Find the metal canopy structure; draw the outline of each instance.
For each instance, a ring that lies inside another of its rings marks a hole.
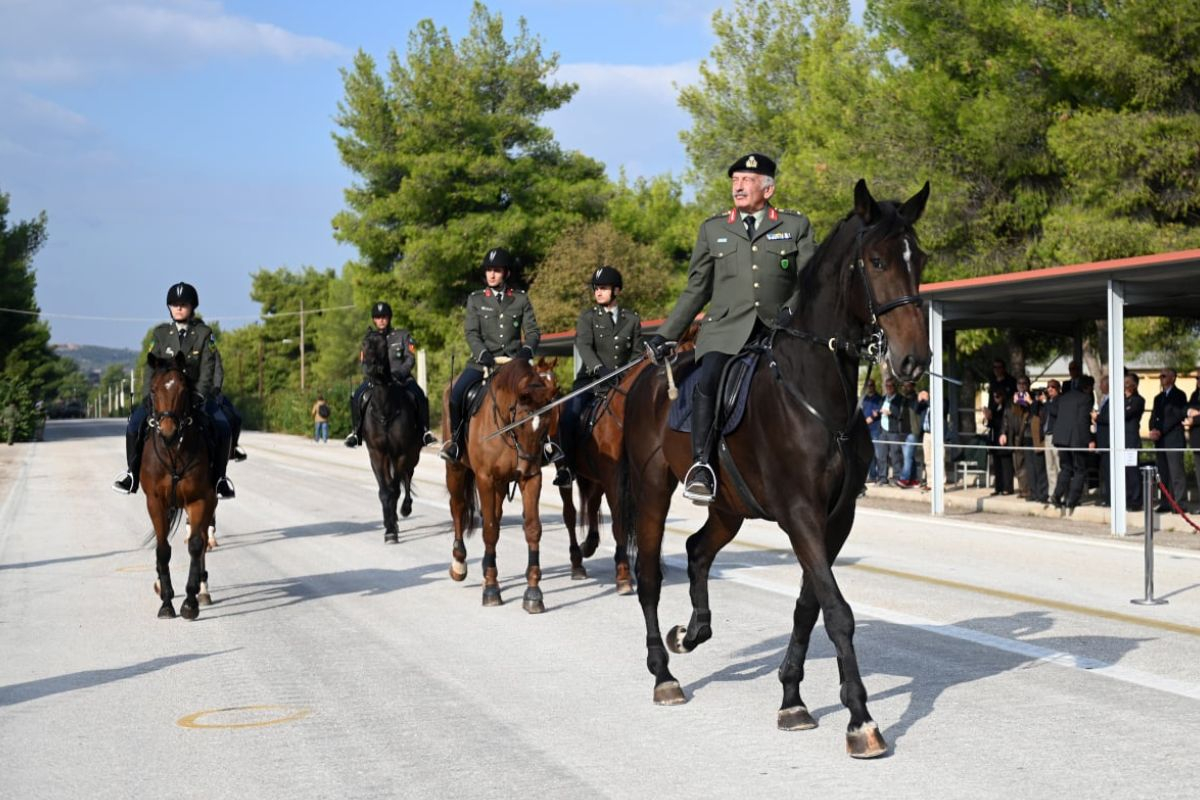
[[[974,328],[1022,328],[1076,336],[1076,353],[1082,348],[1077,335],[1083,322],[1107,320],[1107,362],[1110,376],[1124,374],[1124,317],[1153,316],[1200,319],[1200,249],[923,285],[920,292],[929,302],[930,341],[933,350],[932,371],[945,375],[944,334]],[[1126,534],[1126,512],[1124,507],[1126,458],[1136,458],[1135,452],[1124,447],[1123,403],[1110,402],[1108,407],[1112,440],[1107,445],[1113,454],[1110,463],[1111,526],[1115,535]],[[944,513],[945,415],[935,414],[931,415],[934,450],[931,505],[934,514]],[[933,379],[930,392],[932,408],[943,408],[944,385]],[[1120,383],[1110,380],[1110,395],[1120,396]]]

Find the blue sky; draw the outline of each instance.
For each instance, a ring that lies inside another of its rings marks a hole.
[[[135,347],[152,320],[165,319],[165,290],[179,279],[198,285],[202,314],[232,329],[254,319],[259,307],[249,299],[250,275],[260,268],[339,268],[356,253],[332,239],[330,223],[353,176],[341,166],[331,137],[342,86],[339,72],[361,47],[382,62],[390,49],[404,54],[410,29],[427,16],[458,39],[467,31],[471,2],[232,0],[0,0],[0,190],[11,196],[10,224],[47,211],[50,238],[35,260],[39,304],[52,326],[53,341]],[[690,120],[675,104],[676,84],[691,83],[715,42],[709,23],[719,0],[494,0],[486,5],[513,31],[520,16],[542,40],[544,51],[560,53],[560,78],[581,85],[572,103],[544,118],[562,145],[600,159],[614,176],[623,165],[629,175],[682,174],[687,162],[677,134]],[[125,318],[129,321],[83,320],[71,316]]]

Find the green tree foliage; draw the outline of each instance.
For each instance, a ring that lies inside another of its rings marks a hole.
[[[506,246],[526,265],[537,264],[565,227],[602,216],[607,186],[600,163],[578,153],[563,151],[538,118],[568,102],[576,90],[575,85],[550,82],[558,57],[543,55],[540,42],[520,19],[515,37],[506,38],[502,18],[476,2],[468,34],[457,44],[430,20],[421,21],[410,35],[405,59],[390,53],[386,77],[380,75],[373,59],[361,51],[343,77],[346,92],[335,120],[343,132],[333,135],[342,159],[358,178],[345,195],[348,208],[334,217],[335,237],[356,246],[362,259],[353,274],[356,301],[364,310],[375,297],[389,299],[396,312],[395,324],[411,330],[422,342],[435,349],[458,339],[462,302],[480,282],[479,264],[489,247]]]

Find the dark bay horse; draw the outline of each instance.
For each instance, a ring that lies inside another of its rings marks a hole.
[[[636,530],[638,592],[647,630],[647,666],[655,678],[654,701],[659,704],[686,703],[686,696],[668,668],[668,652],[687,653],[712,636],[707,583],[714,556],[735,536],[747,517],[776,521],[788,537],[804,573],[790,639],[778,673],[784,690],[777,725],[787,731],[817,726],[799,695],[810,634],[820,613],[836,650],[843,704],[850,710],[846,749],[854,757],[867,758],[885,754],[887,746],[870,714],[853,644],[854,619],[831,568],[847,537],[872,450],[855,387],[860,357],[882,357],[896,377],[916,380],[927,368],[931,355],[918,287],[925,256],[919,248],[913,227],[925,208],[929,184],[905,203],[877,202],[861,179],[855,187],[855,209],[837,225],[801,273],[802,302],[789,328],[778,330],[758,357],[760,364],[752,379],[747,414],[737,429],[721,440],[719,495],[707,511],[707,522],[685,542],[693,610],[689,624],[671,629],[664,644],[657,615],[662,582],[660,556],[664,525],[675,486],[691,464],[690,436],[668,429],[666,388],[659,369],[633,384],[626,409],[624,482],[630,494],[623,511],[630,530]],[[730,455],[741,479],[736,481],[725,465]]]
[[[370,336],[363,357],[367,376],[372,385],[370,399],[363,417],[363,436],[377,483],[384,523],[384,542],[394,544],[399,542],[397,507],[402,489],[404,497],[398,516],[406,518],[411,514],[413,501],[412,480],[421,452],[423,431],[416,402],[403,383],[395,381],[391,377],[386,340],[381,336]]]
[[[195,393],[184,369],[185,362],[182,353],[171,359],[161,359],[150,353],[147,364],[152,370],[150,396],[152,407],[148,422],[151,431],[144,444],[139,478],[156,539],[157,580],[155,587],[162,601],[157,617],[167,619],[176,617],[172,601],[174,596],[169,566],[172,549],[168,540],[182,513],[186,513],[187,521],[185,544],[191,559],[186,586],[186,596],[179,613],[189,621],[198,618],[200,604],[211,602],[208,591],[205,555],[209,529],[213,524],[217,500],[211,475],[208,438],[201,426],[200,409],[194,405]]]
[[[552,401],[559,390],[553,373],[554,361],[539,360],[536,367],[523,359],[514,359],[495,368],[482,389],[485,393],[479,411],[467,421],[465,453],[457,463],[447,463],[446,479],[455,531],[450,576],[460,582],[467,576],[465,537],[474,531],[477,502],[481,515],[485,550],[483,560],[483,606],[502,605],[496,558],[496,551],[504,499],[514,481],[520,489],[523,508],[523,526],[528,549],[527,584],[522,607],[531,614],[544,612],[543,596],[539,586],[541,574],[539,555],[542,527],[538,513],[542,478],[543,448],[557,425],[558,408],[537,417],[532,413]],[[444,395],[443,435],[447,441],[449,435],[449,386]],[[502,435],[488,438],[506,424],[531,416],[530,421]]]
[[[564,522],[570,537],[571,578],[575,580],[585,579],[587,575],[583,560],[592,556],[599,545],[600,535],[599,527],[601,499],[607,500],[612,517],[612,533],[615,545],[614,557],[617,593],[622,595],[634,593],[635,589],[628,556],[627,537],[620,523],[621,491],[619,481],[619,465],[624,446],[625,412],[629,390],[638,378],[653,363],[647,360],[622,375],[618,383],[597,401],[596,420],[589,433],[576,444],[575,475],[580,497],[579,509],[587,521],[587,535],[582,545],[577,541],[577,526],[578,512],[572,494],[572,487],[560,487]],[[693,323],[680,339],[675,352],[680,353],[694,349],[699,326]]]

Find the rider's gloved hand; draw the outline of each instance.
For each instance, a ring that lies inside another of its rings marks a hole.
[[[794,313],[787,305],[780,307],[776,320],[776,328],[784,328],[789,327],[794,317]]]
[[[592,372],[593,377],[598,378],[602,378],[612,374],[615,370],[601,364],[594,368]]]
[[[494,367],[496,363],[495,356],[489,351],[484,350],[477,358],[477,363],[481,366],[489,368]]]
[[[530,361],[533,359],[534,355],[532,348],[523,345],[517,353],[515,357],[519,359],[522,359]]]
[[[654,334],[645,339],[644,346],[648,356],[656,364],[667,355],[669,348],[667,341],[661,334]]]

